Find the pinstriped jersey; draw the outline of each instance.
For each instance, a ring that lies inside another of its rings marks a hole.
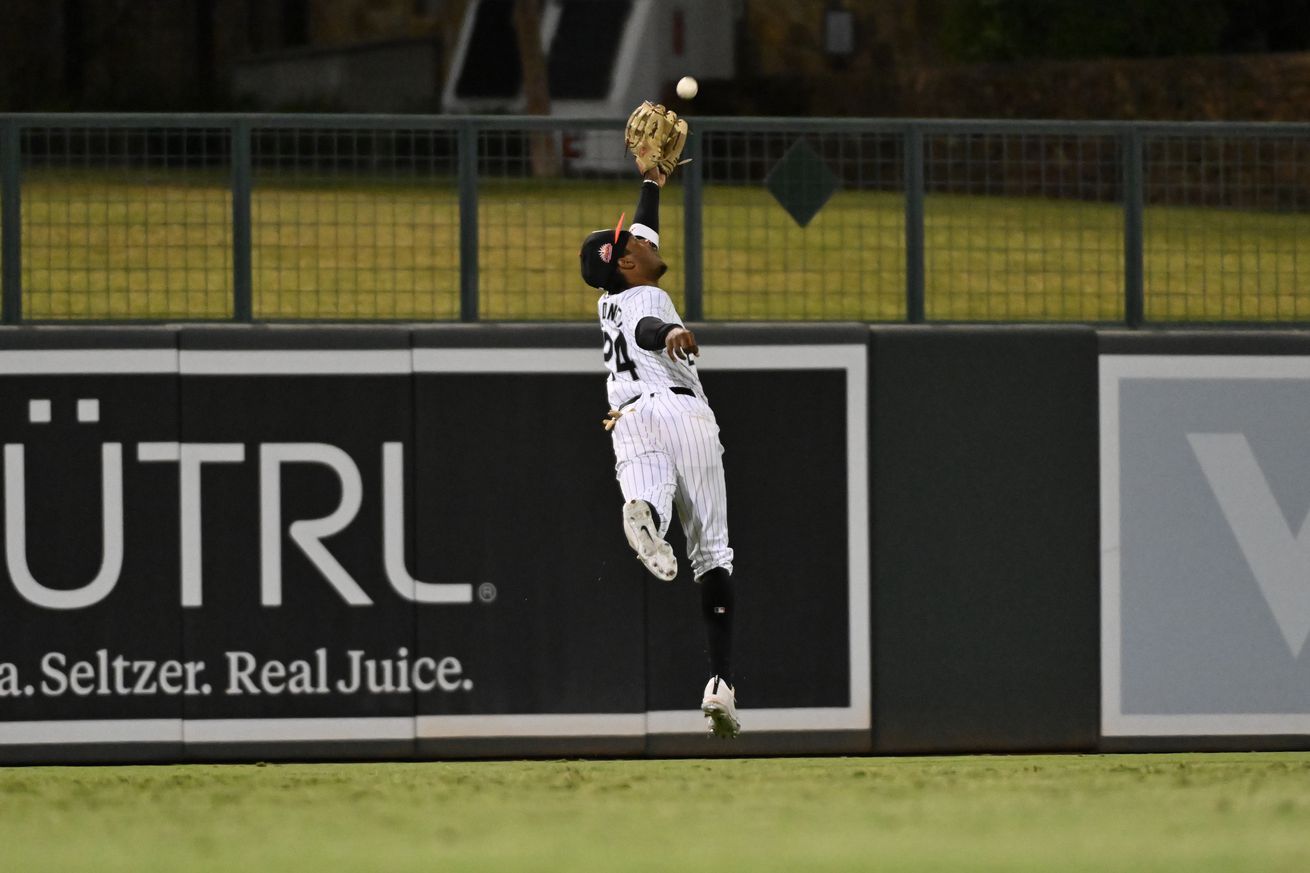
[[[603,357],[609,372],[607,386],[608,402],[615,408],[636,395],[656,389],[680,386],[688,388],[703,396],[700,380],[693,361],[680,359],[671,360],[663,349],[652,351],[639,348],[635,334],[639,322],[646,317],[654,317],[665,323],[683,324],[668,294],[657,286],[643,285],[629,288],[618,294],[605,293],[598,299],[598,313],[603,335]]]

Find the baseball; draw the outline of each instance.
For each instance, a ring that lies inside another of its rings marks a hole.
[[[695,78],[688,76],[684,76],[678,82],[676,86],[676,92],[679,97],[685,100],[689,100],[695,97],[698,92],[698,84]]]

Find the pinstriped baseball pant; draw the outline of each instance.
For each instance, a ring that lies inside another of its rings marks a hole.
[[[659,512],[661,537],[667,534],[675,504],[688,546],[688,558],[695,578],[718,566],[732,572],[733,551],[728,544],[726,494],[719,429],[713,411],[701,397],[674,394],[666,388],[648,392],[628,407],[612,431],[617,477],[625,501],[637,498],[647,501]]]

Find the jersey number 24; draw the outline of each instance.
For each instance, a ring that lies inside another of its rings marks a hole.
[[[626,372],[631,380],[637,380],[636,366],[630,357],[626,340],[622,333],[604,331],[603,355],[605,363],[612,373],[612,377],[617,379],[622,373]]]

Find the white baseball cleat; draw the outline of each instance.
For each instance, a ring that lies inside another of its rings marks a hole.
[[[625,533],[629,544],[637,554],[638,558],[649,571],[658,578],[668,581],[677,576],[677,561],[671,546],[661,537],[653,519],[649,504],[645,500],[633,499],[624,504],[622,512]]]
[[[727,739],[735,738],[740,733],[740,724],[736,713],[734,689],[718,676],[713,676],[705,687],[701,709],[707,720],[709,730],[714,736]]]

